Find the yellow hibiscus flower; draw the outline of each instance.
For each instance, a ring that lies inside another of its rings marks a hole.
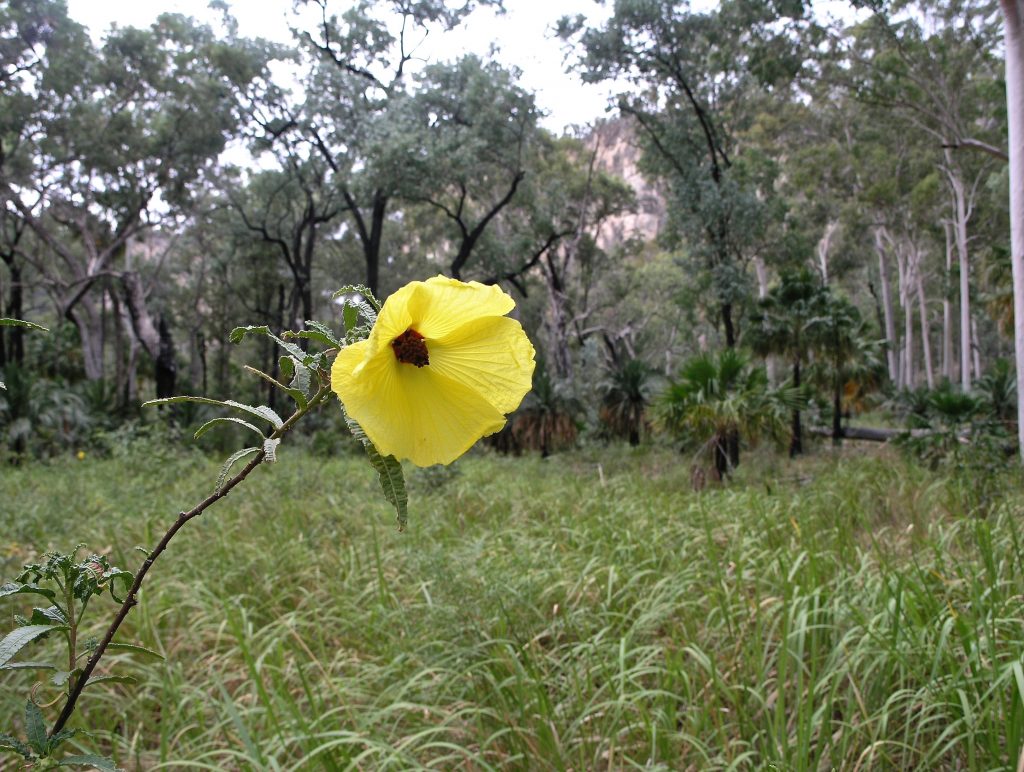
[[[515,305],[511,297],[498,287],[473,282],[465,283],[439,275],[426,281],[409,283],[386,299],[368,339],[343,348],[332,365],[332,385],[350,417],[357,421],[381,454],[409,460],[419,466],[451,463],[480,439],[503,428],[506,414],[514,411],[531,388],[535,351],[518,321],[505,316]]]

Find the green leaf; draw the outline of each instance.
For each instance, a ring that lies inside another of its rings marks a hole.
[[[37,594],[42,595],[52,600],[56,597],[55,591],[34,584],[8,582],[0,586],[0,597],[18,594]]]
[[[6,665],[17,653],[23,647],[28,643],[46,633],[58,631],[66,628],[62,626],[44,625],[29,625],[17,628],[11,632],[0,641],[0,666]]]
[[[138,682],[138,679],[132,676],[125,675],[123,676],[117,676],[112,675],[108,676],[102,676],[90,678],[83,689],[102,683],[115,683],[134,684]]]
[[[270,439],[266,439],[263,444],[265,459],[269,463],[273,463],[277,461],[276,450],[281,441],[279,438],[272,438]]]
[[[63,611],[58,606],[52,606],[45,608],[33,608],[33,612],[30,621],[32,624],[39,625],[55,624],[60,625],[66,625],[68,621]]]
[[[354,306],[345,303],[343,309],[343,318],[346,329],[346,331],[351,331],[358,324],[358,312]]]
[[[21,755],[27,760],[31,760],[34,755],[31,748],[26,745],[16,738],[6,734],[0,734],[0,750],[8,750],[13,751]]]
[[[266,373],[245,364],[244,369],[258,376],[269,383],[289,394],[299,407],[305,408],[308,403],[305,394],[296,389],[290,388]],[[281,357],[282,361],[294,362],[294,359],[290,357]]]
[[[8,318],[0,318],[0,326],[14,326],[37,330],[45,332],[50,331],[46,327],[33,323],[18,319]]]
[[[306,320],[305,323],[307,330],[314,333],[318,333],[329,342],[331,347],[338,348],[341,344],[334,332],[330,327],[320,322],[312,320]]]
[[[56,670],[58,667],[50,663],[38,661],[21,661],[23,662],[9,663],[1,667],[0,670],[17,670],[21,669],[28,670],[38,670],[43,669]]]
[[[208,404],[231,408],[242,411],[273,424],[275,428],[279,428],[283,425],[283,421],[277,413],[267,406],[251,406],[231,400],[219,400],[203,397],[182,395],[173,397],[151,400],[143,403],[143,407],[190,402],[201,404]]]
[[[295,371],[290,384],[291,388],[300,391],[305,396],[309,394],[311,383],[311,372],[309,368],[299,363],[295,363]]]
[[[24,717],[26,735],[32,749],[40,756],[48,756],[49,746],[49,740],[43,715],[40,708],[33,701],[27,700]]]
[[[264,433],[256,426],[242,419],[231,417],[217,417],[203,424],[194,434],[194,438],[198,439],[216,424],[223,423],[234,423],[245,427],[256,433],[261,437],[264,437]]]
[[[107,647],[108,650],[123,651],[130,653],[139,654],[155,658],[162,661],[166,658],[161,654],[153,650],[136,644],[122,643],[110,643]]]
[[[408,515],[408,496],[404,478],[404,473],[400,462],[392,454],[386,457],[382,456],[356,421],[350,418],[345,413],[345,420],[353,436],[362,443],[371,465],[378,474],[378,480],[386,499],[396,509],[399,530],[403,531],[407,525]]]
[[[250,454],[258,452],[261,449],[257,447],[248,447],[237,451],[228,458],[222,467],[214,490],[219,492],[222,488],[226,481],[231,468],[239,460]]]
[[[381,308],[381,303],[365,285],[348,285],[341,288],[332,294],[332,301],[344,295],[358,294],[364,297],[372,306],[375,310],[379,312]]]
[[[294,344],[289,343],[271,332],[268,326],[264,325],[257,326],[247,326],[234,328],[229,335],[229,340],[233,343],[238,343],[244,338],[246,334],[259,334],[267,336],[271,338],[288,353],[295,357],[300,361],[306,363],[310,356],[299,347]],[[294,333],[285,333],[289,336]]]
[[[282,356],[279,360],[279,367],[282,379],[286,381],[291,380],[294,375],[295,367],[295,358],[288,356]]]
[[[117,767],[112,759],[90,754],[78,754],[64,757],[59,764],[59,766],[85,766],[100,770],[104,772],[122,772],[124,771]]]
[[[66,685],[72,674],[72,671],[60,670],[53,675],[50,679],[51,684],[57,687],[62,687]]]

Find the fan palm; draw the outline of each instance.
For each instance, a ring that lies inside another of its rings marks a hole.
[[[776,435],[785,424],[785,411],[800,405],[799,391],[792,389],[774,391],[770,389],[763,369],[751,367],[748,357],[737,349],[725,349],[717,355],[701,354],[687,361],[660,399],[660,413],[662,425],[679,438],[696,440],[702,449],[710,454],[715,474],[720,479],[739,464],[740,436],[753,440],[766,433]]]
[[[652,377],[655,371],[643,361],[638,359],[628,359],[621,365],[611,370],[599,388],[602,394],[601,419],[614,435],[627,437],[631,446],[639,446],[641,432],[645,424],[646,412],[651,400],[650,390]]]

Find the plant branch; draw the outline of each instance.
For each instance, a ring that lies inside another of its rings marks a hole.
[[[122,604],[100,643],[93,652],[68,695],[68,699],[49,733],[51,738],[63,728],[74,711],[77,702],[92,673],[108,647],[121,624],[138,601],[137,595],[148,572],[176,534],[188,521],[202,514],[208,508],[227,495],[267,458],[262,448],[241,471],[227,481],[224,485],[187,512],[181,512],[154,549],[150,552],[135,576],[132,584]],[[325,399],[330,393],[329,381],[325,382],[321,378],[321,387],[305,407],[297,409],[268,439],[279,439],[289,432],[296,422]]]

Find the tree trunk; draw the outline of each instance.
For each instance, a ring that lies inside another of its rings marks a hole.
[[[923,279],[919,263],[916,269],[916,292],[918,300],[922,345],[925,367],[926,381],[929,389],[935,389],[935,383],[930,340],[930,327],[927,312]]]
[[[943,284],[943,313],[942,366],[943,376],[948,382],[952,383],[954,379],[954,360],[952,336],[952,305],[950,297],[950,278],[952,274],[952,257],[953,253],[952,236],[950,224],[946,222],[944,227],[946,238],[946,271]]]
[[[758,296],[761,301],[768,295],[768,281],[767,270],[763,259],[759,256],[755,256],[753,262],[758,284]],[[766,373],[770,384],[774,385],[778,382],[775,357],[769,354],[765,357],[766,369]]]
[[[136,338],[154,362],[156,391],[157,399],[174,396],[177,366],[174,346],[169,327],[163,317],[155,324],[148,308],[146,295],[139,275],[132,271],[125,271],[121,276],[125,302],[129,314],[132,330]]]
[[[969,265],[967,224],[970,216],[966,189],[958,168],[954,166],[950,152],[947,149],[945,171],[953,197],[954,216],[953,221],[954,242],[959,262],[960,276],[960,295],[961,385],[964,392],[970,391],[972,379],[971,364],[971,329]]]
[[[790,459],[803,453],[802,440],[801,412],[798,407],[792,411],[792,417],[791,440],[789,448],[789,453]],[[799,389],[801,385],[801,370],[799,358],[793,363],[793,382],[794,388]]]
[[[721,313],[726,339],[726,346],[729,348],[734,348],[736,344],[736,337],[733,316],[733,308],[732,303],[723,303],[721,307]]]
[[[835,370],[833,388],[833,405],[832,428],[832,443],[835,447],[841,445],[843,435],[841,421],[842,380],[838,364],[834,362]]]
[[[894,316],[892,300],[887,271],[885,248],[883,241],[883,229],[879,227],[875,229],[875,247],[878,258],[881,290],[885,327],[884,331],[887,350],[887,360],[890,379],[894,384],[898,383],[899,377],[897,359],[897,347]]]
[[[1005,74],[1007,100],[1010,195],[1011,259],[1014,295],[1014,317],[1015,359],[1017,376],[1018,450],[1020,458],[1024,462],[1024,4],[1019,0],[999,0],[1004,14],[1005,36]]]
[[[94,308],[90,299],[83,297],[65,316],[73,323],[78,331],[82,349],[83,362],[86,378],[90,381],[101,381],[105,375],[101,347],[102,331],[99,325],[99,320]]]

